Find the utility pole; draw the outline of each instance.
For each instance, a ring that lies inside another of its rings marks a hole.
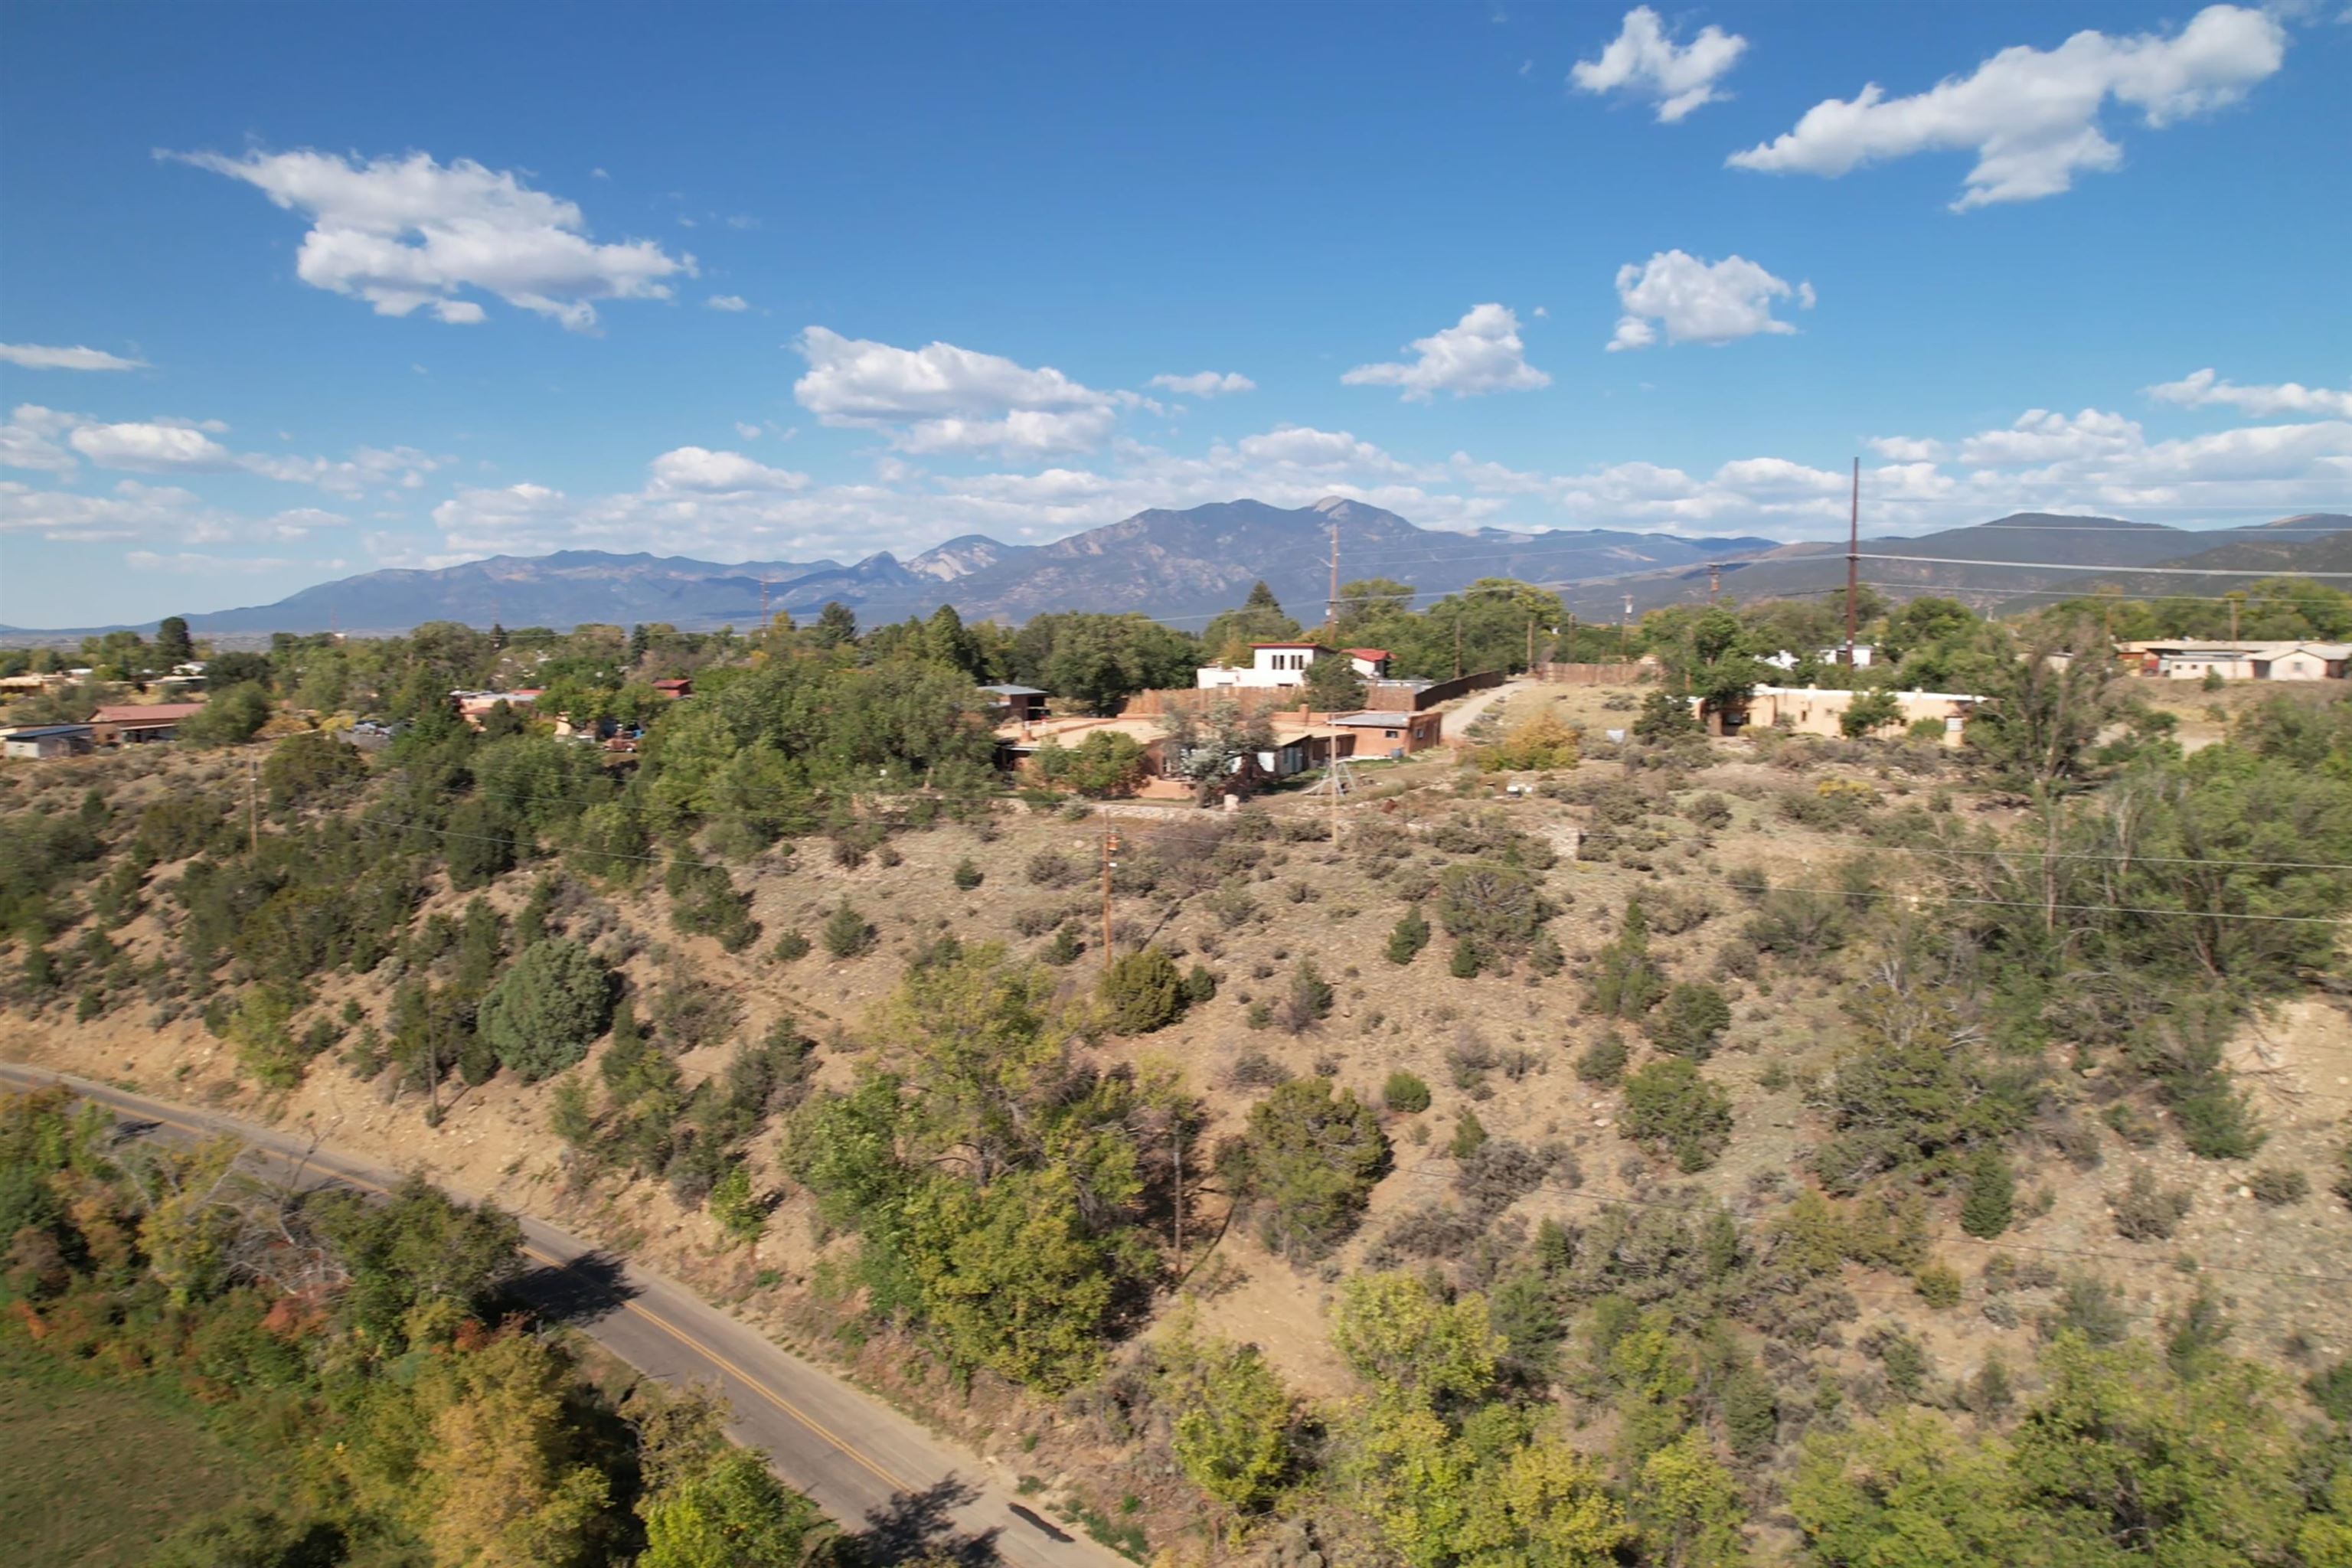
[[[1461,606],[1458,603],[1454,621],[1454,675],[1458,679],[1463,674],[1463,652]]]
[[[1853,460],[1853,478],[1850,513],[1850,538],[1847,556],[1848,574],[1846,595],[1846,633],[1842,662],[1850,668],[1855,662],[1858,602],[1858,573],[1859,456]]]
[[[2242,596],[2235,592],[2226,595],[2229,609],[2231,625],[2230,637],[2233,643],[2238,640],[2239,631],[2239,614]]]
[[[1112,874],[1117,863],[1114,858],[1118,848],[1118,836],[1115,830],[1107,829],[1102,842],[1101,867],[1102,932],[1105,960],[1107,966],[1113,955]]]
[[[1171,1125],[1174,1171],[1174,1180],[1171,1205],[1174,1230],[1175,1276],[1181,1286],[1183,1276],[1183,1236],[1184,1190],[1182,1166],[1184,1131],[1182,1114],[1179,1112],[1171,1117]]]
[[[1526,658],[1525,668],[1529,674],[1534,673],[1533,640],[1535,626],[1535,618],[1531,616],[1528,618],[1526,638]]]
[[[1335,517],[1330,523],[1329,595],[1327,601],[1327,616],[1325,624],[1327,630],[1336,627],[1339,599],[1339,527]]]
[[[1626,662],[1629,651],[1630,619],[1633,608],[1633,596],[1627,593],[1623,597],[1623,608],[1621,619],[1621,637],[1620,663]]]
[[[1709,603],[1711,606],[1717,603],[1719,592],[1720,577],[1720,564],[1711,562],[1708,566],[1709,586]]]
[[[248,755],[248,810],[249,854],[257,858],[257,761]]]
[[[769,605],[769,580],[763,574],[760,581],[761,597],[761,625],[763,637],[769,628],[770,615]]]

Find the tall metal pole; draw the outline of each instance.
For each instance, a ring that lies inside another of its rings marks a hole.
[[[1857,456],[1853,462],[1853,480],[1850,513],[1850,540],[1847,556],[1848,576],[1846,597],[1846,631],[1843,663],[1851,668],[1855,662],[1858,604],[1858,573],[1859,459]]]
[[[1330,522],[1329,595],[1327,604],[1327,628],[1336,627],[1339,580],[1339,528],[1336,518]]]

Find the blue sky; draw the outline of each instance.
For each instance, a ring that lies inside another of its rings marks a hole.
[[[2263,9],[2063,4],[1534,7],[1499,5],[800,6],[13,5],[0,27],[0,623],[73,626],[255,603],[352,572],[578,546],[762,560],[909,552],[967,531],[1034,542],[1159,505],[1357,495],[1430,526],[1622,527],[1821,537],[1843,526],[1845,464],[1862,457],[1868,523],[1909,531],[2038,507],[2205,526],[2352,505],[2352,30],[2340,0]]]

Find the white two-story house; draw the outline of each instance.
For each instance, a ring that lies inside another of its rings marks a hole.
[[[1204,689],[1233,688],[1267,689],[1302,686],[1306,682],[1307,668],[1319,658],[1338,657],[1340,652],[1310,641],[1253,643],[1252,662],[1248,667],[1213,666],[1197,668],[1197,688]],[[1391,654],[1382,649],[1353,648],[1342,651],[1358,673],[1369,681],[1387,679]]]

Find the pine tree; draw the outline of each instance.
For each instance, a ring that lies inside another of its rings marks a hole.
[[[1401,965],[1409,964],[1429,942],[1431,936],[1430,925],[1416,908],[1409,908],[1393,928],[1387,942],[1386,956],[1391,963]]]
[[[1457,942],[1449,964],[1449,973],[1455,977],[1463,979],[1475,978],[1482,971],[1485,963],[1484,956],[1475,941],[1465,936]]]
[[[2014,1213],[2014,1178],[2009,1163],[1999,1149],[1989,1145],[1978,1152],[1969,1168],[1967,1191],[1960,1212],[1960,1224],[1965,1233],[1984,1240],[1997,1237],[2011,1226]]]

